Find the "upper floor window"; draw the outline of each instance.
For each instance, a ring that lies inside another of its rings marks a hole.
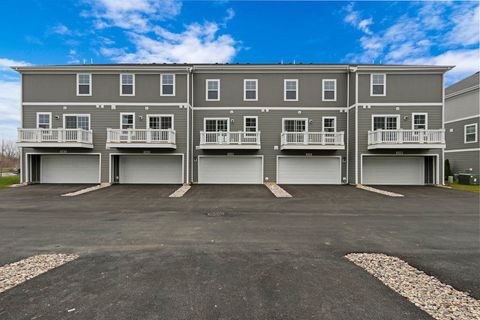
[[[224,132],[229,131],[229,118],[205,118],[204,121],[204,130],[207,132]]]
[[[48,112],[49,113],[45,112],[46,113],[37,113],[37,128],[44,129],[51,129],[52,126],[51,119],[52,114]]]
[[[284,82],[284,101],[298,101],[298,79],[285,79]]]
[[[254,116],[248,116],[244,117],[244,131],[247,132],[257,132],[258,130],[258,117]]]
[[[258,80],[256,79],[245,79],[244,82],[244,100],[247,101],[257,101],[258,99],[258,92],[257,94],[258,88]]]
[[[292,119],[283,119],[283,131],[286,132],[305,132],[308,130],[307,123],[308,119],[298,118],[294,118]]]
[[[175,75],[173,74],[162,74],[161,77],[161,96],[174,96],[175,94]]]
[[[464,143],[474,143],[478,141],[477,132],[478,134],[478,124],[476,123],[472,124],[469,124],[464,126]]]
[[[372,122],[373,122],[372,126],[373,130],[395,130],[399,129],[399,116],[397,115],[374,115],[373,118]]]
[[[88,114],[65,114],[64,117],[64,128],[67,129],[79,129],[90,130],[90,115]]]
[[[336,132],[336,117],[323,117],[323,131],[326,132]]]
[[[371,96],[385,96],[386,94],[386,74],[371,74],[371,87],[370,92]]]
[[[121,74],[120,77],[120,95],[123,96],[134,96],[135,94],[135,75],[133,74]]]
[[[206,82],[206,100],[209,101],[219,101],[220,99],[220,80],[218,79],[207,79]]]
[[[87,73],[80,73],[82,74],[77,74],[77,95],[80,96],[91,96],[92,94],[91,86],[92,82],[92,75]]]
[[[424,130],[428,129],[428,114],[426,113],[413,113],[412,118],[412,129],[415,130]]]
[[[120,116],[120,121],[121,129],[125,130],[128,129],[134,129],[135,127],[135,114],[133,113],[121,113]]]
[[[322,96],[322,100],[325,101],[336,101],[336,79],[323,79],[322,82],[323,89]]]
[[[173,129],[173,115],[147,115],[148,121],[147,120],[148,129],[163,129],[161,130]]]

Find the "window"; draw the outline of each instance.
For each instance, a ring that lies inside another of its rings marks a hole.
[[[386,74],[371,74],[371,93],[370,91],[371,96],[385,96],[386,94]]]
[[[161,96],[174,96],[175,94],[175,75],[173,74],[162,74],[161,77]]]
[[[322,98],[323,101],[336,101],[336,79],[323,79],[322,82],[323,89]]]
[[[134,96],[135,94],[135,75],[133,74],[120,74],[120,95],[123,96]]]
[[[220,99],[220,80],[216,79],[207,79],[206,82],[206,100],[209,101],[219,101]]]
[[[373,130],[380,130],[378,129],[387,130],[396,130],[398,129],[399,121],[399,116],[397,115],[374,115],[373,118],[373,122],[372,126]]]
[[[256,79],[245,79],[244,82],[244,100],[247,101],[257,101],[258,99],[257,91],[258,89],[258,80]]]
[[[244,131],[247,132],[257,132],[258,128],[257,126],[258,124],[258,117],[251,116],[248,116],[244,117]]]
[[[205,118],[204,123],[204,130],[207,132],[220,132],[220,131],[224,132],[229,131],[229,119],[227,118]]]
[[[412,129],[415,130],[424,130],[428,129],[428,114],[426,113],[413,113],[412,116]]]
[[[91,74],[77,74],[77,95],[80,96],[91,96],[92,94],[91,85],[91,81],[92,77]]]
[[[90,115],[86,114],[82,114],[76,115],[65,114],[64,117],[64,128],[67,129],[79,129],[90,130]]]
[[[121,113],[120,116],[120,121],[121,129],[125,129],[123,130],[130,129],[134,129],[135,127],[135,114],[133,113]]]
[[[336,132],[336,117],[324,117],[322,118],[323,126],[323,131],[326,132]]]
[[[148,122],[147,123],[149,129],[163,129],[161,130],[173,129],[173,115],[147,115]]]
[[[287,101],[298,101],[298,79],[285,79],[284,82],[284,100]]]
[[[283,131],[286,132],[306,132],[308,128],[307,127],[307,120],[309,119],[283,119]]]
[[[478,124],[474,123],[475,124],[469,124],[464,126],[464,143],[473,143],[477,142],[478,138],[477,137],[478,128]]]
[[[50,113],[37,113],[37,128],[44,129],[51,129],[52,126],[51,119],[52,114]]]

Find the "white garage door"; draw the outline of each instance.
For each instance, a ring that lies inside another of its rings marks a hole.
[[[424,174],[424,157],[372,157],[363,157],[363,184],[380,185],[422,185],[425,183]]]
[[[298,156],[293,156],[291,157],[278,157],[278,172],[277,183],[282,184],[341,184],[341,161],[339,157],[320,157],[312,156],[308,157]]]
[[[182,175],[182,157],[175,155],[168,156],[164,155],[121,155],[119,158],[119,183],[130,184],[179,184],[183,182]]]
[[[41,155],[40,170],[40,183],[99,183],[99,155]]]
[[[215,156],[211,157],[199,157],[198,164],[199,169],[198,180],[199,183],[210,184],[259,184],[263,183],[263,159],[260,157],[236,156]]]

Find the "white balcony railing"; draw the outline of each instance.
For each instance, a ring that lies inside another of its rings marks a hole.
[[[18,143],[21,144],[39,145],[44,144],[49,144],[54,145],[74,143],[83,144],[93,144],[92,130],[76,129],[65,129],[61,128],[53,129],[18,129]]]
[[[393,130],[380,130],[370,131],[368,133],[368,142],[369,146],[376,145],[394,145],[398,144],[402,145],[409,144],[419,144],[436,145],[445,144],[445,129],[425,130],[407,130],[403,129]]]
[[[222,131],[212,132],[200,131],[200,146],[226,146],[224,147],[233,146],[239,147],[243,146],[247,146],[260,147],[260,132],[245,132],[237,131],[239,132]]]
[[[175,145],[176,141],[176,134],[175,130],[171,129],[115,129],[107,128],[107,144],[134,144],[171,145]]]
[[[318,146],[320,150],[322,146],[344,147],[344,132],[281,132],[281,141],[282,147],[295,146]]]

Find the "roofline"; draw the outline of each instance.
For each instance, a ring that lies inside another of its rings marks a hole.
[[[446,99],[459,95],[473,91],[480,88],[480,85],[478,84],[467,88],[459,89],[461,90],[454,91],[450,93],[445,95],[445,97]]]

